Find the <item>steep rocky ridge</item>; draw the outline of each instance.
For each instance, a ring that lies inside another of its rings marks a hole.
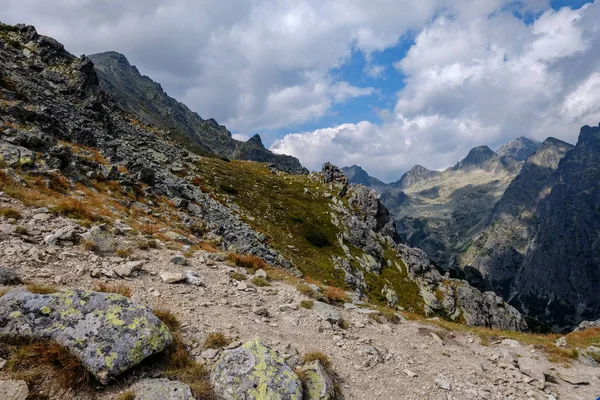
[[[542,144],[538,142],[525,137],[520,137],[515,139],[499,148],[495,153],[502,158],[509,158],[517,162],[521,162],[526,160],[529,156],[535,153]]]
[[[213,154],[222,157],[272,163],[277,168],[290,173],[308,173],[296,158],[290,156],[274,154],[265,148],[257,135],[247,143],[233,139],[229,131],[213,119],[205,120],[186,106],[166,94],[160,85],[148,77],[141,75],[138,69],[130,64],[124,55],[116,52],[106,52],[90,55],[89,59],[93,61],[102,89],[108,92],[121,108],[135,116],[145,123],[167,131],[175,139],[193,151],[202,155]]]
[[[547,139],[532,157],[528,158],[520,173],[510,185],[494,210],[489,226],[474,242],[461,257],[459,265],[468,272],[471,282],[475,283],[473,277],[510,300],[528,315],[559,331],[573,327],[585,320],[596,320],[600,314],[599,297],[596,288],[599,281],[598,268],[599,264],[597,242],[600,220],[597,207],[600,190],[598,186],[598,127],[582,127],[579,140],[575,147],[553,138]]]
[[[538,223],[526,256],[517,276],[515,286],[517,294],[515,303],[530,315],[551,325],[560,328],[571,327],[584,320],[596,320],[600,315],[600,297],[597,289],[600,281],[600,128],[584,126],[581,130],[578,142],[575,147],[568,151],[560,162],[556,173],[557,181],[548,194],[541,200],[536,213]]]

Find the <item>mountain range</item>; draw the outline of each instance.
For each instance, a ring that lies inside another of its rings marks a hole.
[[[596,289],[600,281],[600,230],[598,142],[600,135],[597,127],[583,126],[576,146],[550,137],[541,143],[522,137],[508,143],[495,152],[486,146],[476,147],[454,166],[443,171],[431,171],[418,164],[394,183],[384,184],[357,166],[343,168],[351,182],[371,186],[380,193],[381,199],[393,216],[400,237],[410,245],[423,249],[441,270],[466,279],[481,290],[493,290],[530,317],[555,330],[565,329],[586,319],[597,319],[600,314],[600,298]]]
[[[203,119],[173,99],[116,53],[107,53],[110,61],[73,56],[56,40],[39,34],[33,26],[0,24],[0,363],[0,392],[16,399],[106,400],[157,399],[289,399],[328,400],[384,398],[591,398],[598,393],[600,321],[588,321],[564,336],[540,334],[517,308],[557,330],[597,316],[600,128],[585,126],[575,147],[552,138],[540,143],[521,138],[495,152],[484,146],[473,149],[466,158],[444,172],[415,167],[394,184],[386,185],[356,166],[341,170],[327,161],[319,172],[306,173],[297,160],[268,153],[257,136],[242,144],[215,121]],[[437,267],[425,252],[406,243],[417,242],[436,258]]]

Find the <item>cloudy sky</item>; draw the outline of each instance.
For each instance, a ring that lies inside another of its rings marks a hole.
[[[600,1],[566,0],[238,0],[3,0],[1,21],[11,23],[24,22],[35,25],[40,33],[55,37],[76,55],[112,50],[124,53],[142,72],[162,84],[166,91],[205,118],[214,117],[241,139],[258,132],[272,150],[297,156],[308,168],[315,169],[328,160],[340,165],[359,164],[376,177],[391,182],[416,163],[432,169],[446,168],[461,159],[474,146],[486,144],[494,149],[520,135],[542,140],[551,135],[575,143],[580,126],[600,122]]]

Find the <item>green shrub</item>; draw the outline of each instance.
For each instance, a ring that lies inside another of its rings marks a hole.
[[[271,284],[266,279],[259,277],[254,277],[251,281],[253,285],[260,287],[264,287],[271,286]]]
[[[303,308],[308,309],[312,309],[314,305],[314,301],[312,300],[303,300],[300,302],[300,306]]]
[[[222,191],[228,194],[233,195],[238,195],[239,193],[238,189],[232,186],[223,184],[220,184],[219,187]]]
[[[326,235],[322,231],[314,227],[307,230],[304,234],[304,238],[311,244],[316,247],[322,248],[331,245]]]

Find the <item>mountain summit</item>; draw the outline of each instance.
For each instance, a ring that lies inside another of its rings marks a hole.
[[[534,154],[541,145],[539,142],[532,140],[522,136],[502,146],[496,153],[499,157],[507,157],[519,162],[525,161],[530,155]]]
[[[248,160],[272,163],[275,168],[292,173],[307,173],[298,160],[292,156],[275,154],[264,147],[260,138],[253,137],[251,143],[246,143],[233,139],[231,134],[224,125],[220,125],[213,119],[203,119],[184,104],[167,95],[161,85],[146,76],[142,76],[137,68],[131,65],[124,55],[111,51],[88,56],[94,64],[102,89],[109,93],[121,108],[133,114],[143,122],[170,132],[172,137],[190,150],[202,155],[212,155],[234,159]]]

